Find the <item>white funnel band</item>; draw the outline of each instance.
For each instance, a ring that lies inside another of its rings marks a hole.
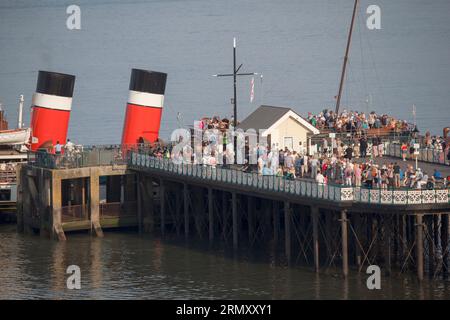
[[[158,108],[162,108],[163,106],[164,99],[164,95],[149,93],[145,92],[141,92],[130,90],[129,92],[128,103],[131,104],[143,106],[153,107]]]
[[[66,111],[70,111],[71,109],[72,102],[72,98],[45,94],[39,93],[34,93],[33,96],[32,100],[32,104],[33,106],[45,108],[50,109]]]

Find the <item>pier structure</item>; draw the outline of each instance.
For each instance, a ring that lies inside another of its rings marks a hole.
[[[46,153],[35,153],[26,165],[19,166],[17,174],[18,180],[17,219],[19,231],[39,234],[56,238],[60,240],[66,240],[66,233],[73,231],[89,230],[98,236],[103,237],[102,228],[137,226],[137,217],[135,181],[136,175],[128,169],[126,164],[116,160],[120,149],[112,148],[99,150],[95,149],[87,151],[79,157],[68,162],[64,157]]]
[[[127,151],[126,156],[117,156],[122,148],[110,149],[111,156],[95,157],[94,161],[84,160],[93,157],[89,153],[78,163],[65,168],[54,159],[48,164],[47,154],[42,160],[37,157],[21,168],[18,207],[19,228],[26,231],[36,231],[63,240],[69,231],[88,230],[101,237],[103,228],[134,226],[141,232],[157,233],[163,237],[172,234],[188,239],[197,238],[212,244],[222,242],[235,249],[272,243],[288,265],[309,265],[319,272],[340,269],[345,278],[352,269],[363,273],[369,265],[378,265],[386,273],[415,272],[420,281],[427,275],[432,278],[448,275],[450,222],[450,198],[448,189],[428,190],[403,190],[371,189],[320,184],[306,180],[287,180],[281,177],[267,176],[243,172],[238,169],[188,164],[179,164],[167,159],[155,158],[142,151]]]

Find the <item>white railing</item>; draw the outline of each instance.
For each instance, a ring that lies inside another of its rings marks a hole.
[[[421,148],[419,150],[418,161],[440,164],[445,165],[450,165],[450,162],[446,159],[447,154],[444,151],[431,148]],[[385,154],[389,156],[400,158],[402,157],[401,145],[397,143],[385,143]],[[407,152],[408,158],[410,155],[409,146]],[[414,158],[415,160],[415,155]]]
[[[131,152],[129,160],[129,167],[139,169],[155,169],[178,175],[188,176],[193,178],[235,185],[261,190],[265,190],[275,192],[281,192],[294,195],[337,202],[347,202],[388,205],[405,205],[432,204],[436,203],[441,204],[449,204],[449,194],[450,190],[445,189],[435,190],[397,190],[371,189],[356,187],[345,187],[336,185],[324,184],[319,184],[313,181],[301,180],[289,180],[282,177],[272,176],[262,176],[255,173],[248,173],[237,170],[200,165],[186,164],[175,164],[170,159],[155,158],[148,155]]]

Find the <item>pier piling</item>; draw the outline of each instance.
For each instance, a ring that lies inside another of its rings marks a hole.
[[[342,210],[340,219],[341,223],[341,227],[342,249],[342,270],[344,277],[347,277],[349,272],[348,255],[348,240],[347,219],[347,212],[346,210]]]
[[[284,203],[284,212],[285,232],[285,252],[288,264],[291,264],[291,216],[292,214],[290,204],[287,200]]]
[[[315,272],[319,272],[320,268],[319,253],[319,238],[318,229],[319,211],[318,207],[314,206],[312,207],[311,208],[311,219],[313,226],[313,248],[314,260]]]
[[[423,215],[421,214],[416,214],[415,217],[416,221],[415,226],[416,224],[416,248],[417,270],[417,276],[420,282],[421,281],[422,281],[424,277],[424,267],[423,234]]]

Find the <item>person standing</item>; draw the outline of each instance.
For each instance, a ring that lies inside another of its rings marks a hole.
[[[405,162],[406,160],[407,154],[407,150],[408,148],[406,143],[402,143],[401,148],[401,152],[403,161]]]
[[[316,179],[319,164],[319,160],[314,156],[313,156],[310,162],[311,166],[311,178]]]
[[[357,187],[361,187],[362,177],[362,170],[360,165],[359,164],[355,164],[354,168],[354,172],[355,186]]]
[[[323,141],[323,152],[324,156],[327,156],[328,152],[328,142],[327,138],[324,138]]]
[[[362,137],[360,140],[360,155],[362,158],[366,158],[367,154],[367,148],[368,146],[367,141],[365,137]]]
[[[59,141],[57,141],[55,147],[55,153],[56,155],[60,155],[62,150],[62,146]]]
[[[378,155],[381,159],[383,157],[384,147],[384,146],[380,137],[378,135],[377,140],[378,151]]]
[[[400,167],[397,162],[395,162],[393,167],[394,181],[394,187],[396,188],[400,188],[400,183],[401,185],[400,178]]]
[[[372,139],[372,157],[375,158],[378,156],[378,138],[374,136]]]

